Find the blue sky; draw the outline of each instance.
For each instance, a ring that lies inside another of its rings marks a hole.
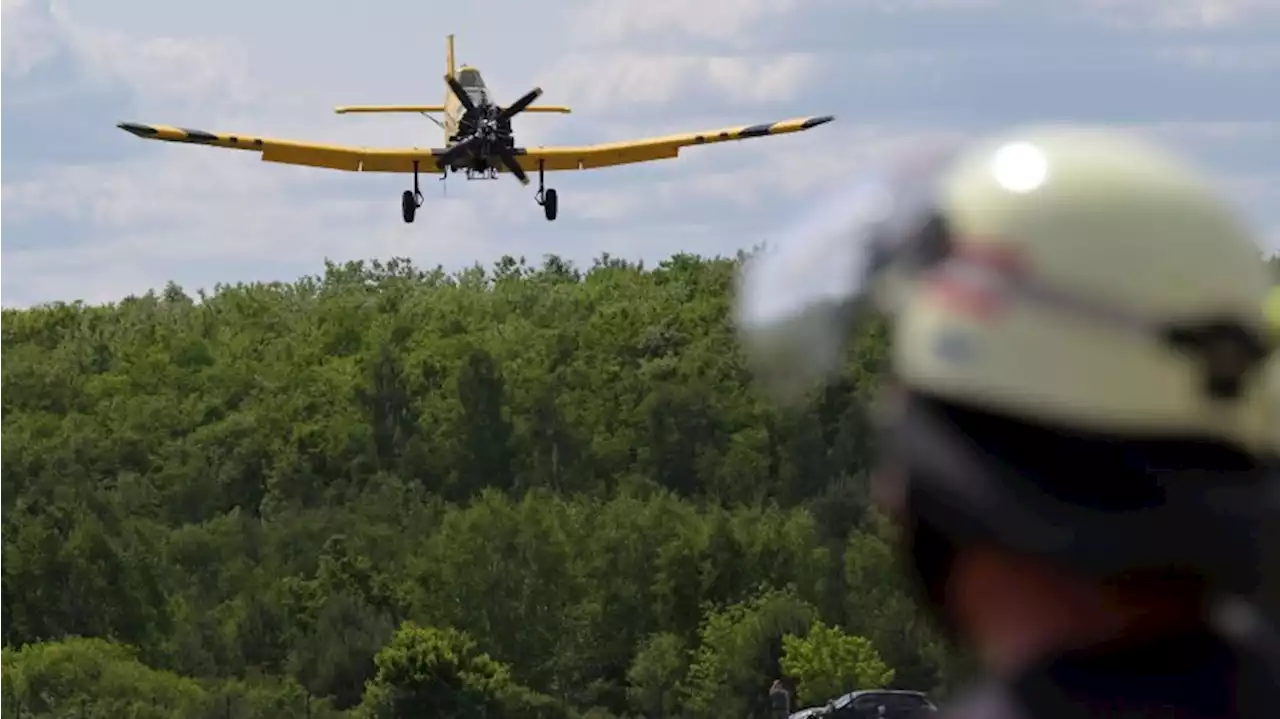
[[[398,256],[453,268],[510,254],[535,259],[552,252],[585,264],[602,253],[654,261],[673,252],[726,253],[764,241],[819,192],[895,146],[941,135],[982,133],[1017,124],[1061,120],[1129,126],[1173,144],[1222,182],[1273,251],[1280,243],[1280,0],[595,0],[443,2],[369,0],[357,3],[225,0],[209,8],[157,0],[3,0],[3,304],[16,307],[49,300],[110,301],[175,280],[189,290],[222,282],[292,279],[322,270],[323,261]],[[830,113],[838,121],[804,134],[689,150],[672,162],[549,176],[561,195],[560,219],[547,224],[528,189],[506,176],[497,182],[450,181],[446,198],[434,178],[426,180],[426,203],[413,226],[400,221],[399,196],[409,177],[339,173],[261,163],[254,154],[145,142],[114,128],[122,120],[367,145],[439,144],[439,130],[418,116],[337,116],[330,109],[337,104],[439,102],[445,33],[457,33],[459,60],[480,66],[499,98],[514,99],[536,83],[544,88],[543,102],[573,105],[574,115],[521,117],[515,127],[523,144],[579,143]]]

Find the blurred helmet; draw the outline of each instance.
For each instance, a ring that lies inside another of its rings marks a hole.
[[[1190,570],[1229,590],[1248,591],[1259,574],[1256,523],[1275,516],[1271,461],[1280,447],[1273,376],[1265,370],[1273,346],[1265,310],[1271,285],[1258,246],[1227,203],[1187,165],[1142,139],[1102,130],[1044,126],[968,145],[917,150],[857,179],[815,215],[744,265],[737,318],[745,348],[766,386],[785,399],[837,369],[843,348],[863,312],[875,308],[892,319],[893,395],[883,414],[887,460],[902,471],[908,515],[938,541],[989,541],[1107,575],[1145,568]],[[936,563],[921,554],[917,566]]]

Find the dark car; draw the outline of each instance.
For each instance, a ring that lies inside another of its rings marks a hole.
[[[853,692],[839,697],[828,704],[828,711],[823,715],[823,719],[915,719],[937,712],[937,708],[923,692],[906,690],[866,690]]]

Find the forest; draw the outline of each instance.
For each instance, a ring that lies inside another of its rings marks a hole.
[[[886,327],[869,321],[852,342],[841,375],[798,409],[780,410],[754,390],[728,320],[737,259],[677,255],[653,267],[602,256],[586,271],[554,256],[535,264],[514,258],[452,274],[399,260],[325,265],[324,273],[291,283],[222,285],[192,297],[176,285],[111,305],[57,304],[3,312],[3,710],[16,716],[137,717],[740,717],[760,714],[772,679],[786,677],[805,706],[856,688],[903,687],[945,696],[967,669],[918,609],[892,547],[892,528],[869,506],[867,474],[874,455],[867,413],[887,357]]]

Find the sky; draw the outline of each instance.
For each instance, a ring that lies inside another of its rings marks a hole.
[[[939,136],[978,135],[1026,124],[1063,121],[1123,126],[1153,135],[1188,156],[1222,184],[1271,251],[1280,245],[1280,0],[594,0],[443,2],[366,0],[359,3],[223,0],[211,8],[157,0],[3,0],[2,175],[0,297],[7,308],[51,301],[110,302],[176,281],[188,291],[244,281],[289,281],[323,271],[324,262],[409,256],[419,265],[455,269],[500,258],[557,254],[583,266],[604,253],[653,263],[673,253],[727,254],[765,242],[824,191],[894,149]],[[414,224],[403,224],[398,204],[411,176],[349,173],[263,163],[252,153],[143,141],[115,128],[121,120],[356,145],[439,146],[442,132],[420,116],[339,116],[331,108],[343,104],[439,103],[443,95],[444,35],[456,32],[458,60],[479,66],[500,101],[511,102],[536,84],[545,90],[540,103],[572,105],[575,114],[522,116],[514,124],[521,145],[579,144],[825,114],[838,119],[806,133],[687,149],[674,161],[547,175],[560,194],[560,218],[547,223],[529,188],[506,176],[489,182],[423,177],[426,200]]]

